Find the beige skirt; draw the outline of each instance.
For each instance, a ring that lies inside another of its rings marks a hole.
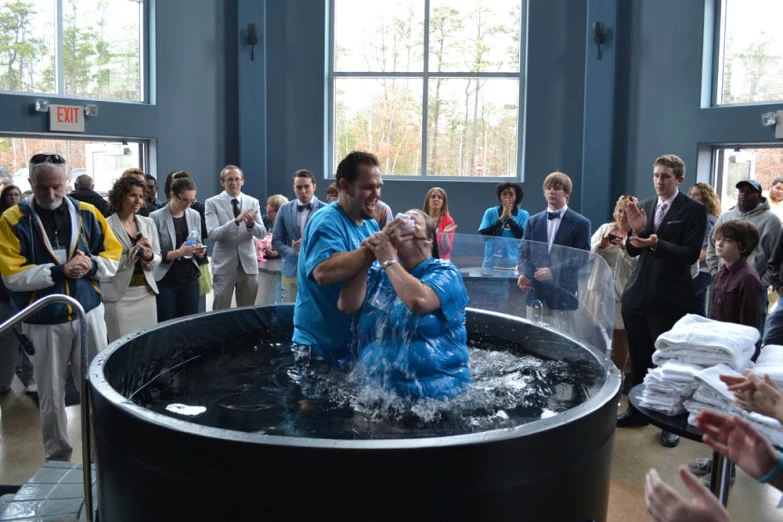
[[[109,341],[112,342],[121,337],[128,334],[157,323],[157,310],[155,294],[146,284],[139,286],[129,286],[121,300],[117,302],[105,302],[105,319]]]

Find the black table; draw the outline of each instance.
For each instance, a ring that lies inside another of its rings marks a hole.
[[[688,423],[688,413],[676,415],[669,415],[640,406],[639,403],[645,388],[644,383],[633,387],[629,392],[628,397],[629,403],[649,420],[651,424],[664,430],[694,441],[702,442],[703,432]],[[731,462],[717,452],[713,451],[710,491],[715,494],[723,505],[727,506],[730,481]]]

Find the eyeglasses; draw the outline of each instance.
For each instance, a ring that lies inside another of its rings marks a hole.
[[[52,154],[40,153],[35,155],[31,158],[29,163],[34,164],[50,163],[55,164],[65,164],[66,162],[64,158],[58,154]]]
[[[178,196],[174,196],[184,204],[189,206],[194,204],[198,200],[193,199],[193,200],[184,199],[177,195]]]

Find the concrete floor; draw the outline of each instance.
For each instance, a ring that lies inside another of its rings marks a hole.
[[[644,486],[645,474],[651,466],[655,466],[664,479],[682,493],[688,493],[677,476],[678,467],[696,457],[708,457],[712,455],[706,445],[683,439],[678,447],[671,449],[662,447],[658,442],[660,430],[649,426],[642,428],[629,428],[617,430],[613,456],[609,514],[608,518],[610,522],[649,520],[644,503]],[[23,393],[21,383],[16,379],[12,390],[0,397],[0,484],[23,484],[45,463],[40,430],[38,409],[33,401]],[[729,507],[733,520],[752,520],[756,522],[781,521],[780,512],[774,509],[782,494],[770,486],[760,484],[738,469],[736,482],[730,491]],[[69,431],[74,448],[73,462],[81,462],[80,407],[68,407]]]

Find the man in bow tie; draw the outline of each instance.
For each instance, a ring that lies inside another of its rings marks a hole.
[[[272,245],[282,258],[281,268],[283,279],[284,301],[289,302],[294,302],[297,294],[297,266],[302,239],[305,227],[313,213],[326,205],[315,196],[316,185],[313,173],[305,168],[297,171],[293,174],[293,188],[297,198],[282,205],[279,210],[273,232]]]
[[[551,319],[555,326],[572,334],[573,318],[570,312],[578,308],[578,272],[587,261],[590,248],[591,224],[587,218],[569,208],[567,204],[573,189],[571,178],[562,172],[553,172],[546,177],[543,184],[543,190],[547,205],[547,209],[529,218],[519,249],[519,277],[517,282],[520,289],[527,292],[526,300],[528,318],[533,319],[535,301],[540,301],[544,320]],[[553,248],[554,245],[571,248]]]
[[[230,309],[235,290],[237,306],[254,306],[258,289],[258,268],[253,237],[264,238],[267,233],[263,224],[258,200],[240,192],[244,182],[242,169],[233,165],[228,165],[220,172],[220,182],[225,190],[220,194],[205,201],[205,219],[209,238],[214,244],[212,259],[213,287],[214,295],[213,310]]]

